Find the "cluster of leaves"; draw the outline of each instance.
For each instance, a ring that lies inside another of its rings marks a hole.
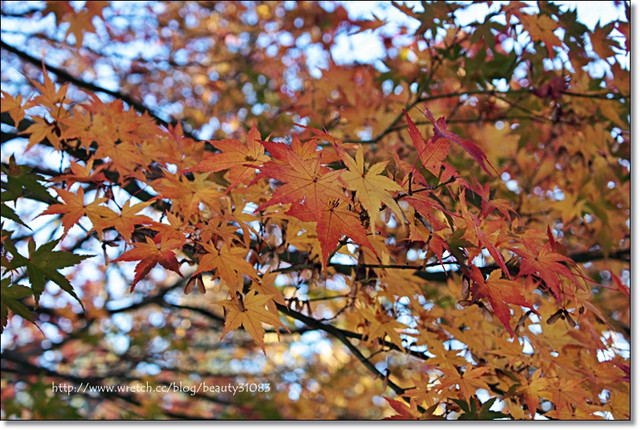
[[[43,10],[31,10],[14,18],[27,20],[54,14],[60,35],[40,38],[64,58],[59,65],[48,64],[2,41],[25,75],[42,75],[2,94],[3,145],[24,139],[25,156],[3,163],[2,230],[2,323],[13,338],[4,357],[12,398],[20,373],[33,385],[44,375],[54,380],[78,381],[81,374],[99,384],[201,378],[220,383],[212,369],[221,361],[229,379],[229,361],[245,356],[270,361],[261,371],[289,369],[262,411],[248,397],[234,405],[204,395],[217,409],[189,405],[187,415],[179,415],[188,400],[176,396],[162,409],[154,396],[104,398],[93,417],[130,417],[113,412],[118,402],[126,402],[134,417],[285,417],[296,418],[375,417],[397,413],[393,418],[527,419],[539,416],[562,419],[629,418],[629,355],[613,353],[616,337],[629,338],[629,290],[622,278],[629,269],[629,76],[613,55],[629,51],[614,41],[613,32],[628,35],[628,22],[618,21],[592,32],[554,4],[540,4],[538,15],[517,1],[497,7],[482,23],[460,26],[455,14],[467,6],[440,2],[423,4],[424,12],[394,3],[396,9],[421,25],[385,35],[383,21],[353,21],[341,5],[328,10],[311,3],[169,3],[149,5],[148,22],[120,19],[127,11],[101,3],[76,10],[65,2],[52,2]],[[338,36],[374,30],[386,48],[384,74],[372,65],[338,65],[329,54]],[[32,347],[43,333],[20,340],[11,313],[54,331],[62,340],[50,347]],[[125,47],[139,38],[162,47],[157,57],[120,58],[104,41]],[[293,344],[309,332],[330,344],[330,354],[314,353],[310,360],[292,356]],[[121,91],[106,90],[76,77],[97,72],[101,60],[108,59]],[[111,269],[130,281],[129,296],[139,300],[118,308]],[[325,69],[316,74],[304,51],[317,48],[329,56]],[[31,224],[42,220],[51,237],[39,246]],[[587,72],[598,56],[611,71],[596,79]],[[181,102],[175,122],[166,122],[159,109]],[[36,161],[45,154],[62,155],[60,167]],[[108,336],[126,336],[128,345],[120,352]],[[121,329],[114,316],[130,314],[130,327]],[[209,140],[194,137],[208,127],[216,130]],[[300,401],[291,402],[293,386],[303,387]],[[136,367],[139,362],[154,364],[161,374]],[[155,100],[156,114],[137,100]],[[81,304],[66,302],[53,284]],[[21,410],[19,405],[6,401],[2,411]],[[366,416],[372,402],[385,412]],[[84,245],[103,256],[79,254]],[[522,42],[524,46],[505,48],[507,39]],[[57,86],[49,73],[69,82]],[[225,344],[234,348],[231,355],[219,350]],[[61,352],[53,362],[47,349]],[[30,97],[29,82],[39,95]]]

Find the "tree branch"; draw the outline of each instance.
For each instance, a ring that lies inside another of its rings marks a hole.
[[[405,107],[407,112],[418,104],[445,98],[452,98],[465,96],[480,95],[493,96],[502,100],[511,105],[510,101],[500,96],[516,94],[532,94],[532,90],[528,88],[512,89],[507,91],[487,90],[476,90],[448,93],[416,98],[416,100]],[[404,126],[395,127],[396,125],[405,115],[400,113],[385,129],[373,138],[365,140],[345,140],[344,143],[367,144],[374,144],[380,141],[384,137],[392,132],[401,130],[405,128]],[[562,91],[562,94],[571,97],[580,97],[610,100],[609,95],[616,97],[628,99],[628,96],[608,92],[584,94],[566,91]],[[547,118],[543,117],[531,112],[526,112],[534,115],[528,118],[538,122],[552,122]],[[455,122],[476,122],[471,120],[458,120]],[[497,118],[496,120],[506,119],[508,118]],[[512,107],[519,108],[518,104]]]
[[[161,125],[167,126],[169,122],[161,118],[150,109],[142,103],[134,99],[127,94],[107,89],[75,77],[65,70],[47,63],[34,57],[29,54],[18,49],[8,44],[4,41],[0,39],[0,46],[10,52],[11,52],[23,60],[38,67],[43,67],[50,72],[54,73],[60,78],[77,86],[95,92],[100,92],[121,100],[133,107],[137,111],[141,113],[147,113]],[[199,140],[195,136],[184,130],[184,135],[194,140]]]
[[[349,341],[348,337],[356,338],[361,340],[363,336],[356,333],[348,332],[328,324],[324,324],[310,317],[281,305],[277,304],[278,310],[283,313],[313,328],[324,331],[337,339],[346,346],[353,355],[372,373],[383,380],[387,380],[387,385],[393,389],[397,395],[402,396],[408,390],[399,386],[390,379],[389,376],[382,373],[366,358],[358,348]],[[383,341],[387,347],[393,345],[393,349],[400,350],[396,345]],[[424,354],[418,353],[424,359],[428,358]],[[425,410],[419,406],[418,407],[421,412],[425,412]],[[405,399],[408,403],[410,399]],[[411,353],[410,349],[408,352]]]
[[[328,267],[333,267],[337,272],[346,275],[350,275],[355,269],[388,269],[411,270],[415,271],[414,275],[428,281],[445,282],[453,275],[462,273],[458,270],[453,270],[433,272],[425,271],[423,265],[383,264],[356,264],[352,265],[336,263],[328,263]],[[630,249],[628,248],[606,254],[602,252],[585,252],[569,254],[568,257],[577,263],[582,263],[608,259],[626,262],[630,262]],[[272,271],[282,273],[294,272],[306,269],[314,269],[316,265],[303,263],[279,269]],[[499,268],[498,264],[490,264],[479,268],[483,272],[488,273]],[[517,273],[519,266],[515,265],[507,265]],[[444,264],[457,264],[454,260]]]

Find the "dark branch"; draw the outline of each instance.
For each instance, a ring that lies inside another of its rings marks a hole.
[[[349,341],[348,337],[352,337],[362,339],[362,336],[356,333],[349,332],[350,336],[348,336],[345,331],[331,325],[321,323],[315,319],[278,304],[279,311],[313,328],[324,331],[337,339],[346,346],[353,355],[372,373],[383,380],[387,380],[387,385],[394,390],[397,395],[401,396],[408,390],[399,386],[390,379],[389,375],[385,375],[376,368],[374,364],[370,362],[354,344]],[[393,345],[395,350],[400,350],[396,345],[385,342],[385,346],[389,346]],[[427,358],[423,354],[419,353],[423,359]],[[424,413],[424,409],[418,406],[420,411]]]

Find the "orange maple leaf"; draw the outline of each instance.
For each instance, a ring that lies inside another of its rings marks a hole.
[[[528,380],[524,377],[520,375],[519,376],[521,380],[521,386],[518,388],[517,393],[522,395],[524,398],[531,415],[532,419],[534,418],[540,402],[540,396],[546,387],[546,382],[542,376],[542,369],[538,368],[532,375],[530,380]]]
[[[270,160],[265,154],[264,146],[260,142],[260,135],[254,122],[248,133],[246,145],[237,140],[226,139],[209,142],[222,152],[206,155],[196,166],[191,169],[187,169],[187,171],[201,172],[216,172],[229,169],[228,176],[230,184],[226,192],[227,193],[233,188],[255,174],[255,164],[261,164]]]
[[[287,306],[286,302],[280,290],[275,285],[275,280],[279,273],[273,272],[268,272],[256,281],[253,282],[251,288],[263,295],[271,295],[272,297],[267,303],[267,309],[275,315],[279,316],[276,303]]]
[[[114,227],[122,236],[127,242],[131,242],[131,236],[137,224],[148,225],[157,224],[152,219],[145,215],[137,215],[138,212],[154,202],[150,201],[142,202],[131,206],[130,201],[126,201],[120,212],[122,213],[117,213],[108,208],[106,212],[103,214],[101,219],[94,222],[94,227],[99,233],[103,230],[109,227]]]
[[[518,11],[519,12],[514,14],[517,16],[527,32],[528,32],[532,40],[543,42],[548,53],[550,59],[554,59],[554,54],[553,47],[562,47],[562,42],[558,36],[553,32],[559,28],[559,23],[555,21],[549,16],[540,14],[531,15]]]
[[[54,132],[54,126],[47,119],[39,117],[34,117],[33,122],[29,127],[20,133],[29,135],[29,143],[24,151],[27,151],[37,144],[47,139],[56,150],[61,150],[60,140]]]
[[[66,101],[70,102],[70,100],[66,98],[66,94],[71,83],[67,83],[63,85],[57,90],[55,85],[48,75],[43,62],[43,85],[34,80],[29,79],[32,84],[37,88],[40,93],[34,100],[34,104],[41,104],[51,110],[59,108],[58,104],[62,104]]]
[[[563,411],[567,412],[571,418],[579,409],[590,413],[588,400],[590,396],[587,391],[583,387],[583,381],[576,379],[566,379],[562,377],[548,377],[543,379],[546,386],[539,391],[543,398],[551,400],[555,407],[555,411],[551,411],[550,415],[560,418]]]
[[[86,166],[82,166],[81,164],[70,161],[70,167],[71,173],[69,174],[62,175],[52,178],[52,181],[57,182],[67,181],[70,186],[77,182],[86,182],[84,183],[92,182],[97,184],[108,180],[102,171],[108,164],[102,164],[94,169],[94,158],[86,162]]]
[[[397,330],[407,329],[408,326],[399,322],[394,318],[384,312],[375,312],[368,308],[360,309],[361,314],[369,323],[365,330],[363,340],[367,340],[380,339],[384,340],[385,336],[389,336],[391,342],[404,351],[401,338]]]
[[[95,32],[95,28],[92,22],[93,16],[98,16],[102,18],[102,11],[109,3],[105,1],[92,1],[86,3],[82,9],[77,11],[71,6],[62,2],[49,2],[44,10],[42,14],[46,15],[50,12],[54,12],[58,26],[64,22],[70,23],[64,38],[65,40],[70,33],[74,34],[76,42],[76,47],[82,46],[84,33],[91,32]]]
[[[473,397],[478,389],[482,388],[490,392],[491,390],[486,382],[486,378],[480,378],[491,368],[487,367],[468,368],[462,375],[456,368],[449,366],[451,367],[444,367],[440,369],[444,375],[440,380],[441,384],[440,390],[449,388],[457,385],[462,392],[465,400]]]
[[[236,291],[238,286],[243,284],[243,274],[255,279],[257,278],[255,270],[251,264],[245,260],[247,250],[243,248],[231,247],[225,243],[219,249],[211,242],[202,244],[207,253],[200,258],[198,267],[193,276],[216,269],[216,276],[222,279],[227,285],[232,293]]]
[[[29,109],[34,104],[32,100],[27,100],[27,102],[23,104],[22,99],[22,95],[18,94],[15,98],[10,94],[4,91],[1,91],[2,97],[0,105],[0,112],[8,112],[10,116],[14,122],[15,126],[17,127],[21,120],[24,119],[25,114],[25,110]]]
[[[64,204],[54,204],[50,206],[38,216],[56,214],[64,214],[62,218],[62,223],[64,227],[64,232],[63,237],[67,235],[68,230],[80,220],[83,216],[87,215],[94,225],[100,224],[102,216],[105,216],[112,212],[107,206],[100,206],[100,204],[108,200],[105,198],[95,198],[90,204],[85,204],[84,199],[84,190],[81,186],[76,193],[61,189],[53,188],[57,193],[65,202]]]
[[[159,234],[153,239],[146,237],[146,243],[139,242],[134,245],[134,248],[124,253],[113,262],[126,261],[139,261],[135,269],[135,277],[130,290],[132,292],[138,282],[158,264],[165,268],[173,271],[182,277],[180,270],[180,265],[173,250],[180,247],[184,244],[184,240],[166,237]]]

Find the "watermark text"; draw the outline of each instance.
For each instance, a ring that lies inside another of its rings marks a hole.
[[[62,393],[67,395],[76,394],[89,394],[114,393],[118,394],[137,393],[184,393],[193,396],[199,394],[214,393],[212,394],[228,393],[234,396],[243,393],[263,393],[271,391],[270,383],[214,384],[207,384],[205,381],[198,384],[183,384],[183,382],[172,382],[167,385],[152,386],[149,382],[142,383],[127,385],[104,385],[85,383],[81,383],[77,385],[66,383],[52,383],[51,388],[53,393]]]

